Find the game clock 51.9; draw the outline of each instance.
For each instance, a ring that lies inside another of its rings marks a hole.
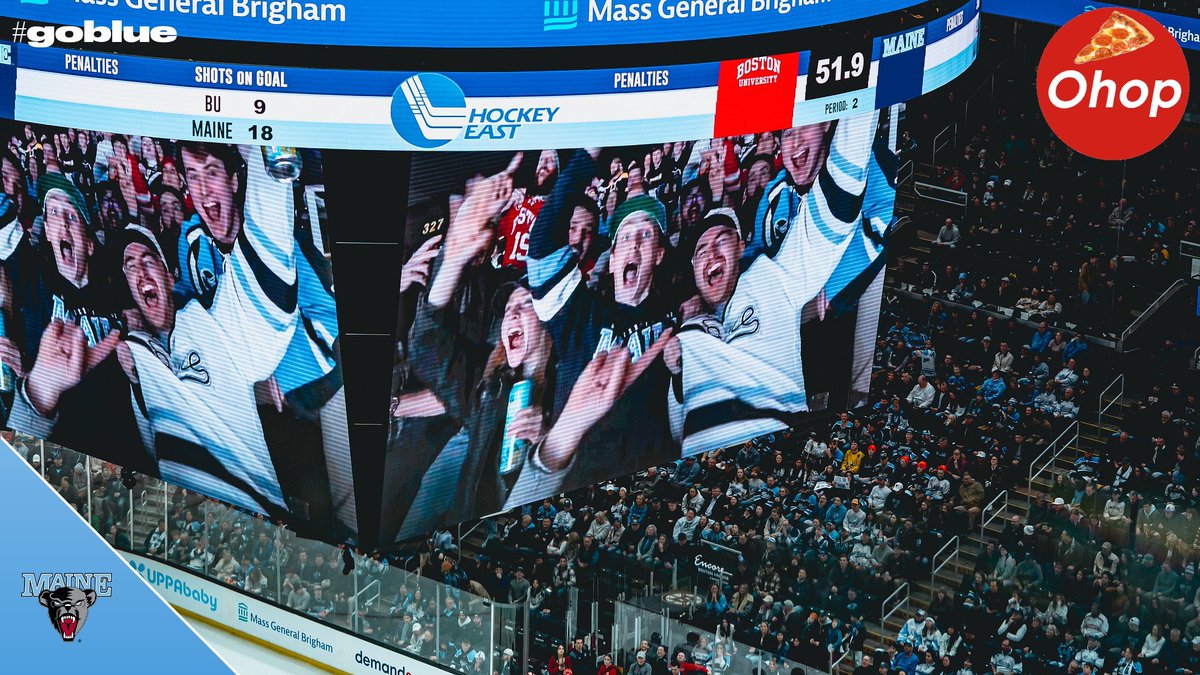
[[[870,40],[853,41],[840,50],[826,50],[816,49],[811,54],[809,66],[806,100],[812,100],[868,88],[870,77],[872,48]]]

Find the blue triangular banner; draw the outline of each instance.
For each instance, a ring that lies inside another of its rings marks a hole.
[[[136,572],[6,443],[0,440],[0,539],[6,550],[0,560],[0,644],[5,645],[2,671],[14,673],[42,672],[64,667],[93,675],[138,673],[166,667],[173,675],[233,673],[230,668]]]

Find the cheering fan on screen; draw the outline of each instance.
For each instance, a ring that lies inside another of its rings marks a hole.
[[[55,320],[45,333],[37,359],[24,384],[24,394],[13,410],[24,414],[23,428],[46,428],[70,422],[59,414],[59,402],[115,350],[144,447],[158,462],[158,473],[166,480],[259,513],[276,516],[287,510],[265,439],[255,400],[255,384],[270,377],[283,357],[296,326],[296,275],[291,218],[278,218],[279,213],[290,214],[291,189],[269,181],[258,153],[250,153],[250,168],[235,147],[218,146],[203,155],[191,181],[210,181],[209,191],[199,190],[215,232],[236,241],[233,231],[245,224],[248,237],[229,261],[238,271],[204,300],[193,298],[178,308],[172,292],[175,281],[157,239],[147,230],[134,224],[121,231],[116,250],[132,302],[127,333],[118,344],[115,333],[92,347],[72,324]]]
[[[681,432],[685,456],[707,451],[787,427],[791,416],[809,409],[803,373],[799,330],[805,304],[844,287],[844,282],[831,289],[839,263],[860,236],[877,115],[867,115],[792,129],[783,134],[783,171],[768,188],[748,241],[742,241],[740,225],[732,212],[713,212],[703,221],[692,243],[695,283],[706,312],[689,320],[678,333],[678,346],[668,349],[667,364],[682,375],[682,395],[671,399],[676,408],[676,426]]]

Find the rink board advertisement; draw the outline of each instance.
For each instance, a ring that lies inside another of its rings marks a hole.
[[[179,610],[225,627],[329,667],[350,673],[398,675],[433,675],[446,672],[429,664],[383,648],[370,642],[317,621],[283,609],[244,593],[239,593],[212,581],[172,566],[132,553],[122,552],[132,569],[170,604]]]

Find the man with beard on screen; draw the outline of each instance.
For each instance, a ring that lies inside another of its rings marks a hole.
[[[524,274],[529,246],[530,231],[540,212],[547,196],[553,188],[558,172],[558,153],[552,150],[543,150],[539,155],[534,172],[532,186],[514,189],[510,205],[502,212],[497,230],[502,246],[500,267]]]
[[[691,245],[694,280],[705,312],[689,320],[677,333],[678,347],[672,346],[664,354],[669,368],[681,375],[681,396],[671,396],[674,429],[681,435],[685,457],[786,428],[795,415],[809,410],[803,371],[800,332],[803,307],[822,293],[861,226],[877,117],[877,113],[785,130],[782,144],[785,170],[769,187],[748,242],[743,241],[735,213],[724,208],[708,215]]]

